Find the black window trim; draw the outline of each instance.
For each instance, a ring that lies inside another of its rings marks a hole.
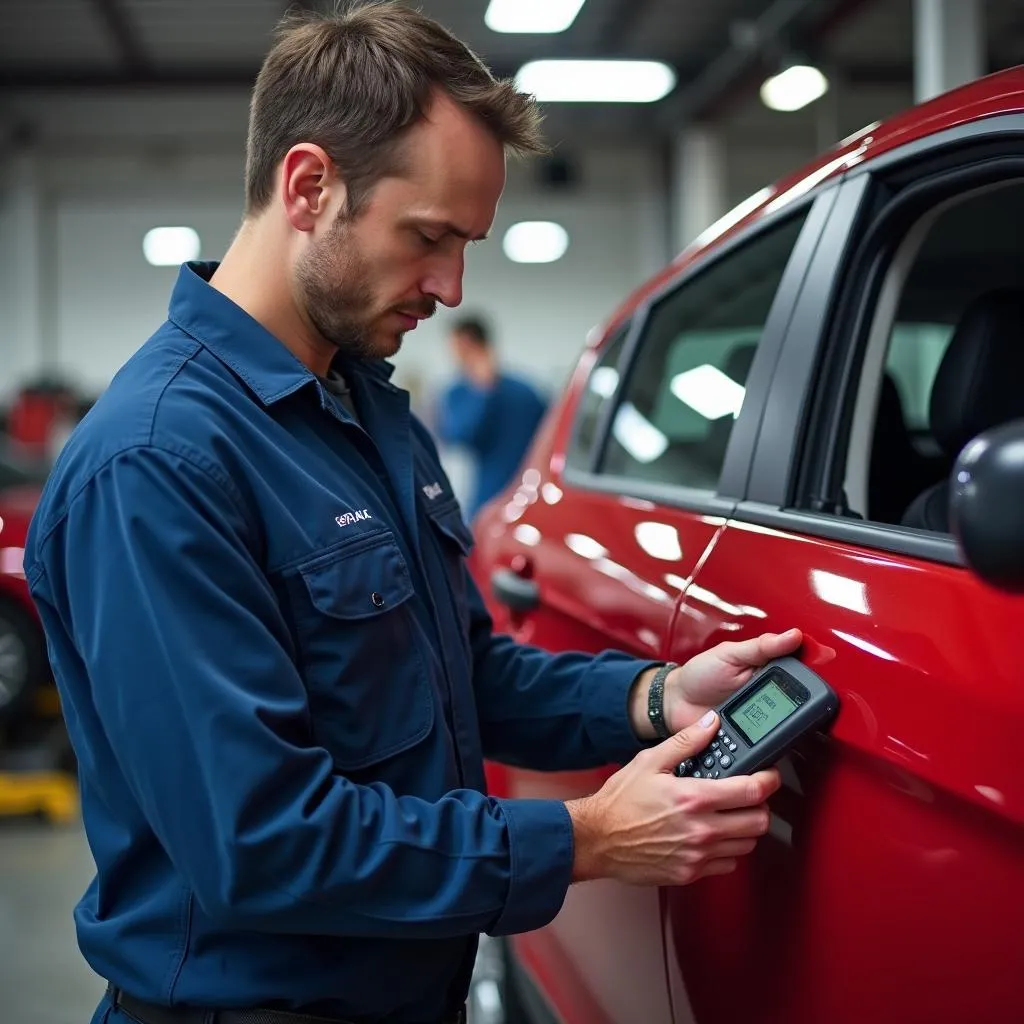
[[[1024,136],[1024,113],[1012,113],[986,117],[907,144],[869,160],[843,175],[838,199],[807,277],[808,286],[794,308],[793,326],[780,353],[767,420],[773,415],[780,423],[768,425],[785,437],[784,419],[793,423],[786,445],[771,445],[772,429],[762,429],[753,458],[750,484],[745,499],[736,504],[734,520],[814,537],[835,540],[882,553],[890,553],[957,567],[967,566],[954,536],[830,514],[823,509],[793,507],[794,489],[803,458],[802,426],[807,422],[805,403],[810,399],[818,353],[826,334],[825,325],[834,308],[831,298],[839,276],[844,273],[848,244],[855,241],[859,220],[870,207],[873,186],[885,183],[879,172],[893,172],[921,159],[949,156],[950,174],[969,169],[964,160],[964,149],[977,153],[977,146]],[[800,401],[787,402],[776,393],[782,380],[799,387]],[[818,331],[799,330],[801,324],[819,323]],[[902,192],[915,191],[915,185],[908,185]]]
[[[616,366],[619,376],[614,393],[602,407],[588,461],[588,470],[565,466],[562,479],[577,489],[654,501],[669,506],[713,516],[728,516],[744,495],[758,431],[778,355],[810,261],[828,219],[839,183],[830,179],[752,223],[652,291],[633,311],[629,330]],[[703,489],[597,473],[623,393],[628,384],[649,316],[658,303],[741,247],[803,211],[804,221],[784,269],[749,375],[743,410],[731,434],[717,489]],[[606,332],[608,338],[622,326],[617,324]]]
[[[626,370],[627,358],[632,350],[634,339],[646,315],[641,316],[638,310],[613,322],[604,331],[594,364],[572,411],[572,422],[570,426],[568,440],[565,446],[566,455],[572,448],[572,443],[579,434],[581,421],[580,414],[587,388],[604,352],[615,343],[615,339],[625,330],[626,336],[623,341],[623,347],[614,364],[618,377],[614,389],[599,411],[586,460],[587,469],[566,466],[562,474],[567,479],[569,474],[585,477],[595,475],[603,447],[602,439],[608,416],[608,408],[616,404]]]
[[[878,552],[892,553],[953,566],[963,567],[965,563],[953,536],[851,518],[843,518],[809,510],[779,507],[751,500],[737,503],[732,518],[735,522],[753,524],[802,536],[838,541]]]

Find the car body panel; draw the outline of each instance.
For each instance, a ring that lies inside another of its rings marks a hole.
[[[881,1005],[896,1020],[915,1022],[998,1018],[1017,1002],[1024,954],[1018,931],[1024,918],[1024,779],[1015,753],[1024,730],[1024,689],[1015,661],[1024,600],[994,593],[966,571],[738,522],[730,522],[686,596],[668,655],[682,661],[717,641],[800,625],[808,637],[805,659],[839,693],[842,710],[829,735],[787,759],[784,791],[771,803],[776,817],[771,833],[736,875],[666,892],[676,960],[669,962],[676,990],[685,988],[698,1021],[738,1021],[750,1012],[752,993],[746,985],[723,986],[726,964],[763,964],[766,950],[785,950],[770,969],[757,971],[758,1020],[768,1024],[828,1020],[837,1024],[871,1019]],[[718,971],[713,950],[729,950]]]

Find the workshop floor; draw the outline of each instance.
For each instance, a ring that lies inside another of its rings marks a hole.
[[[89,1024],[104,985],[82,959],[75,938],[72,911],[93,874],[91,857],[80,826],[60,826],[37,823],[0,821],[0,991],[3,1003],[2,1020],[8,1024]]]

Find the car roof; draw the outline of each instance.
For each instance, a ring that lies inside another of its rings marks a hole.
[[[764,188],[739,204],[685,247],[660,273],[632,293],[608,321],[607,330],[593,332],[592,344],[597,345],[649,296],[662,289],[691,265],[761,218],[772,213],[824,183],[895,148],[957,126],[1002,114],[1024,111],[1024,69],[1024,65],[981,78],[880,122],[869,125],[845,139],[798,171]]]

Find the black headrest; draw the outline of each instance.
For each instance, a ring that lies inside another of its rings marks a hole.
[[[974,300],[963,313],[938,370],[930,399],[930,420],[932,431],[947,455],[954,456],[975,436],[989,428],[1024,416],[1024,291],[1003,289],[986,293]]]

